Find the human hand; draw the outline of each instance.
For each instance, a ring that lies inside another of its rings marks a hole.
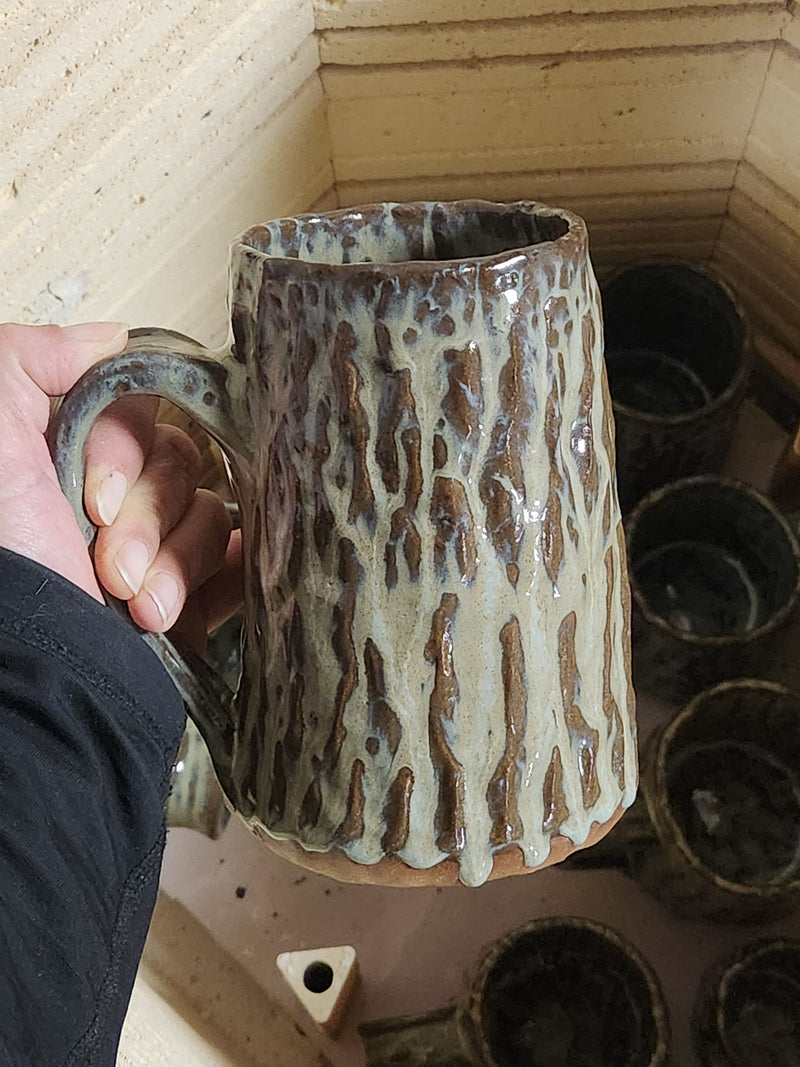
[[[112,406],[95,423],[85,449],[85,508],[98,529],[93,564],[70,506],[61,492],[44,435],[49,420],[50,398],[63,395],[92,364],[123,351],[128,331],[117,323],[91,323],[72,327],[0,325],[0,544],[56,571],[97,599],[102,600],[98,580],[112,595],[128,601],[132,619],[144,628],[160,633],[176,624],[189,596],[191,605],[180,622],[194,642],[237,609],[241,596],[239,535],[230,536],[231,522],[220,498],[197,486],[201,461],[196,447],[180,429],[155,423],[157,399],[148,397],[125,398]]]

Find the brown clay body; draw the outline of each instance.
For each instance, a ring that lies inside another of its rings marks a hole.
[[[327,876],[344,883],[381,885],[391,887],[440,887],[461,884],[458,862],[454,859],[448,859],[429,869],[413,869],[396,857],[390,856],[370,867],[355,863],[341,851],[320,854],[308,852],[295,843],[267,838],[255,828],[256,833],[280,856],[309,871]],[[601,825],[593,824],[586,841],[581,846],[575,846],[568,838],[558,835],[551,840],[550,852],[545,860],[536,867],[526,866],[522,852],[514,845],[494,854],[492,870],[486,880],[491,881],[515,875],[532,873],[561,862],[575,852],[592,846],[602,839],[616,824],[625,812],[621,805],[609,820]]]

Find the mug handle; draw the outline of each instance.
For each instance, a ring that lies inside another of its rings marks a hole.
[[[88,546],[97,532],[84,507],[84,447],[93,422],[115,399],[134,394],[156,395],[171,402],[193,419],[225,449],[247,457],[252,451],[245,415],[244,370],[237,378],[235,362],[225,360],[185,335],[161,329],[132,329],[125,351],[94,366],[69,390],[51,419],[46,436],[62,491],[70,503]],[[180,647],[166,636],[137,630],[164,665],[208,747],[220,785],[239,811],[249,816],[247,799],[237,795],[232,778],[232,754],[234,737],[233,692],[200,657]],[[104,593],[106,602],[132,624],[125,602]]]

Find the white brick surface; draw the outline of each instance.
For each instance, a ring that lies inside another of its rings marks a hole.
[[[680,13],[709,7],[707,0],[685,0],[667,5],[661,0],[585,0],[578,4],[571,0],[504,0],[501,6],[496,0],[439,0],[433,3],[429,0],[315,0],[316,23],[319,28],[376,26],[471,21],[486,22],[551,15],[569,15],[577,9],[585,13],[625,14],[629,12],[651,12],[666,9]],[[785,8],[784,4],[769,0],[757,0],[751,6],[767,12]],[[739,0],[720,0],[714,5],[722,12],[740,5]]]
[[[0,79],[0,124],[4,147],[0,163],[0,305],[3,317],[35,321],[72,321],[106,315],[188,329],[187,310],[222,292],[228,243],[235,232],[266,216],[304,207],[332,185],[332,173],[310,0],[232,0],[224,5],[207,0],[147,0],[119,5],[112,0],[76,0],[58,7],[39,0],[26,0],[0,13],[0,39],[8,46]],[[218,337],[224,303],[211,330]]]
[[[724,8],[664,8],[654,11],[594,12],[581,5],[582,10],[525,17],[453,22],[439,21],[411,25],[361,26],[320,30],[320,52],[323,63],[354,66],[362,65],[476,61],[500,57],[539,56],[639,49],[709,46],[761,41],[772,43],[789,20],[783,5],[741,5]]]

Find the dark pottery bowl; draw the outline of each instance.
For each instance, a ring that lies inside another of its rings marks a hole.
[[[752,942],[718,965],[705,977],[697,1000],[693,1021],[693,1035],[696,1050],[702,1067],[796,1067],[800,1062],[800,940],[776,939]]]
[[[620,500],[624,511],[629,509],[649,491],[674,479],[719,470],[730,445],[739,406],[744,396],[752,364],[747,325],[742,308],[729,288],[710,270],[682,260],[660,259],[634,263],[612,273],[601,287],[604,317],[605,359],[616,424],[617,469]]]
[[[770,638],[789,620],[800,594],[800,547],[790,525],[767,498],[750,486],[709,475],[667,484],[640,501],[626,522],[628,557],[633,604],[632,621],[633,676],[635,684],[678,702],[725,678],[764,673],[771,655]]]
[[[579,1064],[589,1067],[651,1067],[667,1063],[670,1030],[666,1008],[656,976],[638,950],[606,926],[581,918],[551,918],[534,921],[501,940],[484,960],[472,987],[469,1011],[476,1043],[485,1063],[498,1067],[513,1067],[524,1063],[534,1067],[566,1067]]]
[[[764,922],[792,911],[800,902],[800,696],[780,685],[755,679],[729,681],[700,693],[666,725],[656,729],[643,745],[639,797],[614,830],[598,844],[566,860],[567,867],[586,869],[619,868],[678,914],[724,922]]]
[[[366,1045],[368,1067],[396,1064],[436,1067],[593,1067],[666,1067],[671,1033],[665,1004],[656,975],[638,951],[610,928],[582,918],[548,918],[531,922],[500,939],[482,960],[471,983],[468,997],[460,1003],[420,1016],[382,1020],[361,1024],[359,1030]]]

